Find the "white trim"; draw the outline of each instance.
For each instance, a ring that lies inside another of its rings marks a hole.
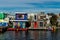
[[[29,21],[27,20],[9,20],[12,21]]]
[[[15,12],[17,15],[17,13],[20,14],[26,14],[28,12]]]

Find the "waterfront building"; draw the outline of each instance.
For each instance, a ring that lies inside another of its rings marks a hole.
[[[26,27],[31,28],[37,28],[35,29],[39,28],[48,27],[50,26],[50,17],[51,19],[52,15],[45,14],[44,12],[36,13],[27,13],[21,12],[23,13],[19,12],[16,12],[14,16],[12,15],[9,16],[10,21],[9,22],[12,26],[12,28],[17,28],[15,27],[24,28],[28,28]],[[28,25],[29,25],[29,26],[28,27]]]
[[[7,16],[9,14],[1,12],[0,13],[0,32],[2,32],[6,31],[8,27],[9,19]]]
[[[0,15],[0,26],[4,27],[3,26],[5,27],[8,26],[9,20],[9,18],[7,16],[8,14],[1,12]]]
[[[19,27],[20,28],[26,28],[27,25],[26,24],[27,20],[28,22],[28,17],[27,13],[22,13],[20,12],[19,14],[19,12],[15,14],[15,20],[9,20],[13,22],[13,28]]]

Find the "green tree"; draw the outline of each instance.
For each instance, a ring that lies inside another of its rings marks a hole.
[[[51,26],[56,26],[57,22],[57,17],[58,19],[57,15],[53,15],[50,19]]]

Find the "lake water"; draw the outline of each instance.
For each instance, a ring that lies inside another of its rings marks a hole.
[[[56,32],[46,31],[39,31],[41,30],[37,31],[33,31],[31,30],[29,31],[17,31],[19,32],[13,31],[7,31],[4,33],[0,33],[0,40],[60,40],[60,30],[54,31]]]

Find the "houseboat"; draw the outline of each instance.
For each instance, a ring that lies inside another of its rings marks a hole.
[[[12,26],[13,30],[19,30],[24,29],[24,30],[28,28],[30,25],[30,20],[29,22],[27,13],[16,13],[15,15],[15,19],[14,20],[10,20],[10,21],[13,25]]]
[[[1,12],[0,15],[0,32],[3,32],[7,30],[9,21],[9,17],[8,19],[7,16],[8,14]]]
[[[19,12],[17,12],[16,11],[15,16],[11,17],[12,19],[9,20],[9,22],[10,26],[8,27],[13,28],[10,30],[14,29],[12,30],[18,30],[25,29],[23,30],[27,29],[32,30],[37,29],[41,30],[39,29],[47,29],[51,30],[53,28],[49,28],[49,20],[50,22],[49,18],[51,18],[43,12],[36,14],[38,13],[28,13],[30,14],[26,13],[22,12],[23,13]]]

